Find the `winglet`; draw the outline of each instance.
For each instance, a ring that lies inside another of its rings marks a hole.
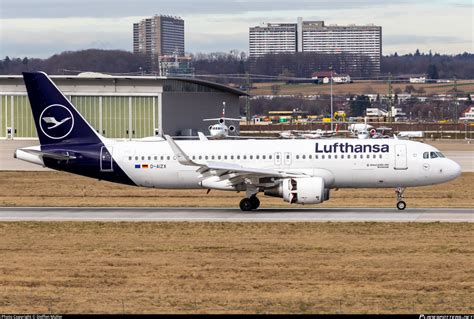
[[[189,157],[176,143],[169,135],[164,135],[165,139],[167,140],[169,144],[179,163],[183,165],[194,166],[201,166],[190,159]]]
[[[208,141],[208,139],[203,133],[199,131],[198,134],[200,142],[201,141]]]

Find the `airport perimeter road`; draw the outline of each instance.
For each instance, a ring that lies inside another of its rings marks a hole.
[[[395,208],[335,208],[313,209],[260,209],[255,212],[245,212],[235,209],[209,208],[27,208],[16,208],[2,207],[0,211],[0,221],[137,221],[189,221],[202,222],[206,221],[219,222],[352,222],[474,222],[474,209],[430,208],[405,209],[402,213]]]

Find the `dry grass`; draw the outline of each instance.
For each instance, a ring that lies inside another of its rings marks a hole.
[[[280,85],[279,95],[296,94],[310,95],[321,94],[330,94],[330,85],[328,84],[321,85],[307,84],[293,84],[287,85],[283,83],[256,83],[253,85],[257,88],[250,91],[251,95],[269,95],[273,94],[271,89],[272,85],[276,84]],[[365,81],[357,81],[350,84],[345,84],[333,85],[333,94],[387,94],[388,90],[388,84],[383,82]],[[440,94],[444,94],[453,88],[453,83],[426,84],[392,83],[392,90],[395,91],[398,87],[403,93],[406,86],[411,85],[417,89],[423,88],[426,92],[421,95]],[[474,93],[474,81],[470,80],[466,80],[464,81],[458,81],[457,86],[458,90],[464,91],[466,93]]]
[[[244,193],[218,191],[213,190],[206,196],[206,190],[165,190],[141,188],[128,186],[95,180],[62,172],[22,172],[0,171],[0,206],[105,206],[117,207],[121,206],[160,207],[237,207]],[[472,187],[474,180],[474,173],[463,173],[461,177],[449,183],[426,187],[410,188],[405,193],[408,207],[474,207],[474,199]],[[331,193],[331,200],[313,207],[394,207],[395,201],[395,192],[391,189],[341,189]],[[262,207],[295,207],[284,202],[279,198],[268,197],[261,195]]]
[[[333,313],[375,312],[381,313],[472,313],[474,309],[473,235],[474,223],[386,223],[100,223],[78,222],[0,222],[0,245],[0,313],[44,312],[73,313]]]

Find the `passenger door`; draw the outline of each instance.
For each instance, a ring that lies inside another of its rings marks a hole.
[[[394,168],[397,170],[405,170],[408,168],[407,165],[407,154],[406,145],[395,145],[395,164]]]

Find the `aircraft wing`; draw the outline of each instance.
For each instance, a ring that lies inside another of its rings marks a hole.
[[[219,118],[213,118],[203,119],[203,121],[218,121],[222,119],[223,120],[235,121],[239,121],[242,119],[238,118],[226,118],[221,117]]]
[[[247,167],[232,163],[219,162],[209,161],[205,163],[198,163],[190,159],[190,158],[175,142],[170,136],[165,135],[165,137],[173,151],[179,163],[183,165],[192,166],[196,166],[199,177],[203,180],[212,177],[217,177],[221,180],[228,180],[233,184],[237,184],[247,180],[253,180],[264,177],[284,178],[309,177],[307,174],[300,172],[294,172],[281,170]]]

